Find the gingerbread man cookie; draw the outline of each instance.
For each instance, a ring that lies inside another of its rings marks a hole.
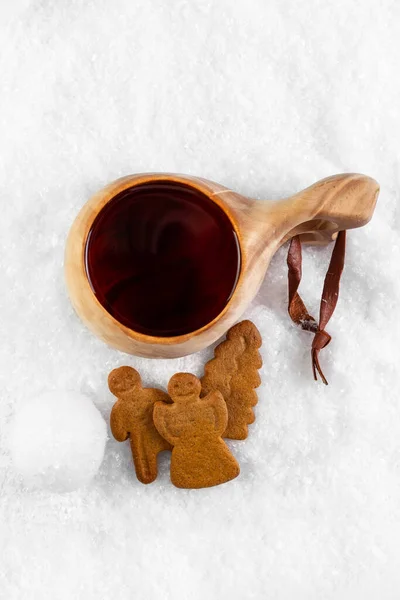
[[[219,391],[212,391],[204,398],[200,399],[201,384],[198,378],[188,373],[177,373],[171,379],[168,386],[168,392],[174,403],[157,402],[154,406],[153,419],[158,432],[173,446],[171,461],[171,480],[174,485],[181,488],[200,488],[214,486],[228,481],[238,476],[240,469],[238,463],[221,437],[226,428],[228,421],[228,412],[224,399]]]
[[[131,367],[125,366],[113,370],[109,375],[108,380],[109,389],[118,399],[112,409],[110,419],[111,430],[114,437],[120,442],[130,439],[131,449],[137,477],[141,482],[146,484],[154,481],[157,476],[157,456],[159,452],[172,449],[171,444],[159,434],[153,422],[153,409],[156,402],[161,401],[165,403],[171,402],[169,396],[161,390],[150,388],[143,388],[139,373]]]

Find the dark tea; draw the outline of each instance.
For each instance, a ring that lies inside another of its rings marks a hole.
[[[132,187],[115,196],[100,212],[94,221],[86,243],[86,268],[89,281],[98,300],[113,317],[129,328],[147,335],[164,337],[177,336],[195,331],[210,322],[221,313],[234,291],[240,270],[240,252],[237,237],[231,222],[222,209],[203,193],[181,183],[157,181]]]

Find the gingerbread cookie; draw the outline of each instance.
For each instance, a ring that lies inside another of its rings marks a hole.
[[[258,350],[262,343],[261,335],[254,324],[248,319],[235,325],[228,331],[226,339],[215,348],[215,357],[205,365],[205,373],[201,381],[202,388],[201,395],[204,396],[217,389],[222,395],[227,405],[228,411],[228,424],[222,436],[226,438],[242,440],[248,436],[248,425],[254,422],[255,418],[253,408],[257,403],[258,399],[254,388],[258,387],[261,382],[258,370],[262,365],[262,360]]]
[[[181,488],[200,488],[213,486],[224,483],[236,477],[240,471],[239,465],[220,436],[225,431],[228,421],[228,412],[224,399],[219,391],[213,391],[200,400],[201,384],[198,378],[188,373],[177,373],[171,379],[168,386],[168,392],[174,403],[169,405],[162,402],[157,402],[154,407],[153,417],[156,428],[163,437],[170,442],[173,447],[171,461],[171,480],[174,485]]]
[[[124,366],[113,370],[109,375],[108,380],[109,389],[118,399],[112,409],[110,419],[111,430],[114,437],[120,442],[130,439],[131,449],[137,477],[141,482],[146,484],[154,481],[157,476],[157,456],[160,451],[171,450],[171,444],[159,434],[153,423],[153,409],[156,402],[162,401],[167,403],[171,401],[168,395],[160,389],[143,388],[139,373],[131,367]]]

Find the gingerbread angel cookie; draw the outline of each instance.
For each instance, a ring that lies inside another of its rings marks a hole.
[[[136,370],[130,367],[125,366],[113,370],[109,375],[108,380],[109,389],[118,399],[112,409],[110,419],[111,430],[114,437],[120,442],[130,439],[131,449],[137,477],[141,482],[146,484],[154,481],[157,476],[157,456],[160,451],[171,450],[171,444],[159,434],[153,423],[153,409],[156,401],[171,402],[169,397],[163,390],[142,387],[140,375]]]
[[[226,404],[220,392],[214,390],[204,398],[200,399],[201,384],[198,378],[188,373],[177,373],[171,379],[168,386],[169,393],[174,403],[169,405],[162,402],[157,402],[154,407],[153,417],[156,428],[164,438],[170,442],[173,447],[171,461],[171,480],[174,485],[181,488],[200,488],[214,486],[228,481],[236,477],[240,471],[238,464],[221,437],[227,426],[228,416]]]
[[[255,418],[253,408],[257,403],[258,399],[254,388],[258,387],[261,382],[258,370],[262,365],[262,360],[258,350],[262,343],[261,337],[256,327],[251,321],[245,320],[235,325],[228,331],[226,339],[215,348],[215,357],[205,365],[205,373],[201,381],[202,388],[201,395],[205,396],[214,390],[218,390],[222,395],[227,405],[228,411],[228,421],[226,429],[223,433],[223,437],[232,439],[243,440],[248,436],[248,425],[254,422]]]

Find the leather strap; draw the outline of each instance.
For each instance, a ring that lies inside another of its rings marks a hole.
[[[289,293],[288,311],[292,321],[304,330],[309,331],[315,334],[312,345],[311,354],[314,379],[317,380],[317,372],[325,385],[328,383],[321,369],[319,361],[319,352],[330,343],[331,337],[325,330],[337,304],[340,280],[344,265],[346,240],[346,232],[341,230],[338,234],[332,254],[330,264],[325,278],[320,307],[319,323],[310,315],[297,291],[302,277],[302,250],[299,236],[295,236],[291,241],[287,258]]]

